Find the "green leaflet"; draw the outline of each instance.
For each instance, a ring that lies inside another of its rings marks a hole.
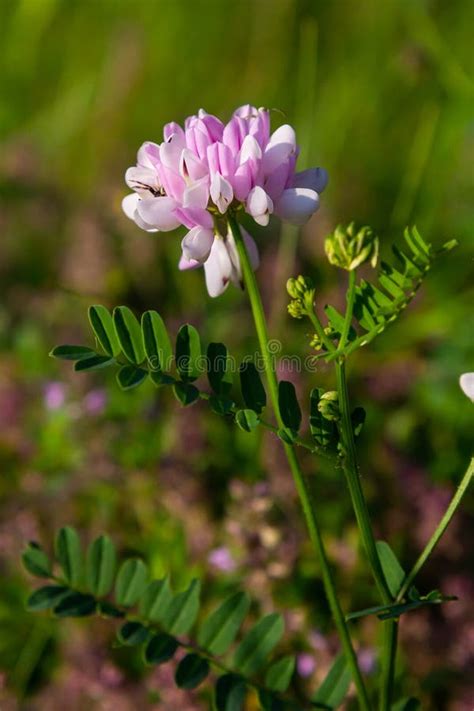
[[[162,622],[167,612],[169,606],[173,598],[173,594],[171,588],[169,578],[167,577],[161,580],[154,580],[150,582],[140,599],[139,606],[139,615],[152,622]]]
[[[200,395],[199,389],[190,383],[186,382],[176,382],[173,386],[173,391],[176,398],[183,406],[188,406],[194,403],[199,399]]]
[[[343,655],[341,654],[335,660],[326,677],[313,699],[316,703],[325,704],[331,709],[336,709],[343,701],[348,691],[351,680],[351,674]]]
[[[113,584],[116,570],[117,560],[115,546],[108,536],[103,535],[93,541],[89,547],[86,559],[86,575],[88,590],[97,597],[102,597],[106,595],[111,591]]]
[[[199,334],[195,328],[189,324],[184,324],[178,331],[176,342],[176,365],[181,377],[185,381],[193,381],[197,379],[201,373],[202,366],[201,359],[201,347]]]
[[[121,368],[117,374],[117,381],[122,390],[128,390],[138,386],[144,382],[148,376],[147,371],[141,368],[138,368],[132,365],[126,365]]]
[[[95,355],[76,361],[73,369],[77,372],[88,371],[92,371],[99,370],[115,363],[115,359],[113,357],[96,354]]]
[[[171,343],[166,327],[160,315],[155,311],[150,310],[143,313],[141,321],[142,332],[144,347],[149,367],[151,370],[169,372],[172,366],[173,355]]]
[[[228,355],[226,346],[221,343],[210,343],[207,350],[208,370],[208,379],[211,387],[216,395],[228,396],[232,388],[232,374],[227,372],[228,362]]]
[[[144,651],[144,658],[147,663],[157,665],[162,664],[170,660],[174,655],[179,646],[177,640],[173,637],[165,633],[161,633],[153,636],[149,641]]]
[[[265,663],[267,657],[282,637],[284,630],[284,624],[282,616],[277,613],[272,613],[264,617],[252,627],[242,640],[235,653],[234,658],[234,664],[238,670],[247,675],[251,675],[259,671]]]
[[[242,396],[248,409],[253,410],[259,415],[266,406],[266,393],[259,374],[254,364],[248,361],[244,361],[239,368],[239,372]]]
[[[246,593],[239,592],[233,595],[222,603],[215,611],[211,613],[200,628],[198,636],[198,642],[200,646],[217,656],[224,654],[233,642],[244,619],[249,609],[250,601]]]
[[[389,545],[384,541],[377,541],[376,545],[382,569],[390,592],[393,597],[396,597],[405,577],[405,573],[398,560]]]
[[[144,643],[150,635],[149,630],[144,625],[139,622],[133,621],[128,621],[117,632],[117,638],[124,646],[135,646]]]
[[[134,605],[143,593],[146,587],[148,580],[148,569],[141,559],[132,558],[125,561],[121,566],[118,573],[115,585],[115,597],[118,604],[128,607]]]
[[[54,608],[54,614],[58,617],[82,617],[92,615],[96,610],[96,599],[91,595],[83,594],[75,591],[69,590],[59,601]]]
[[[178,635],[187,634],[195,622],[199,609],[200,603],[199,601],[201,584],[199,580],[194,579],[191,583],[188,589],[174,596],[166,610],[163,620],[163,624],[165,628],[170,634]]]
[[[22,554],[22,561],[25,569],[33,575],[42,578],[49,577],[52,571],[51,564],[47,555],[43,549],[36,542],[30,542],[25,550]]]
[[[125,306],[119,306],[114,309],[113,314],[113,320],[116,333],[122,349],[129,362],[139,365],[145,360],[145,352],[140,324],[130,309]]]
[[[184,689],[195,689],[206,677],[210,670],[208,661],[195,653],[189,653],[179,663],[176,669],[175,676],[175,681],[178,687]]]
[[[27,609],[30,611],[39,611],[53,608],[65,595],[69,593],[69,588],[57,585],[47,585],[35,590],[29,597],[27,603]]]
[[[55,541],[55,554],[58,561],[62,568],[65,580],[73,586],[80,586],[82,581],[83,565],[81,546],[79,537],[75,529],[68,527],[63,527],[58,532]]]
[[[302,414],[297,399],[294,385],[288,381],[280,381],[278,389],[278,397],[280,414],[285,426],[294,432],[298,432],[301,424]]]
[[[89,347],[78,345],[61,345],[52,349],[50,356],[58,359],[76,361],[96,355],[95,351]]]
[[[246,694],[246,687],[245,682],[242,677],[232,673],[229,673],[222,676],[217,680],[215,692],[215,703],[217,711],[243,711]]]
[[[252,432],[258,426],[259,422],[259,418],[257,414],[254,410],[248,409],[244,409],[238,411],[235,416],[235,420],[238,426],[243,430],[247,432]]]
[[[277,692],[285,692],[289,685],[295,668],[295,663],[296,661],[294,655],[288,655],[274,662],[269,668],[265,676],[265,684],[270,689]]]
[[[115,330],[112,317],[108,309],[101,305],[94,305],[89,308],[88,314],[90,323],[97,339],[103,350],[110,356],[116,357],[120,354],[122,349]]]

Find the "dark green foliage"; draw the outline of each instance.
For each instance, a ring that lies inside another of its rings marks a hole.
[[[155,371],[163,371],[167,372],[171,367],[173,353],[170,339],[162,318],[156,311],[146,311],[142,316],[141,324],[144,346],[149,368]]]
[[[94,305],[89,308],[89,320],[98,342],[105,353],[115,357],[119,355],[121,351],[121,345],[118,338],[112,317],[108,309],[101,305]]]
[[[30,542],[22,555],[22,562],[27,571],[33,575],[40,577],[48,577],[51,572],[51,564],[47,555],[43,549],[36,542]]]
[[[232,388],[232,374],[227,372],[228,358],[227,347],[221,343],[210,343],[207,350],[208,368],[208,378],[210,386],[217,395],[225,396],[229,394]]]
[[[208,661],[197,654],[193,653],[190,653],[183,658],[179,663],[176,669],[175,675],[175,679],[177,686],[183,689],[195,689],[206,677],[210,670]]]
[[[114,309],[113,318],[115,329],[122,351],[130,362],[137,365],[141,364],[145,359],[145,352],[140,324],[130,309],[125,306],[119,306]]]
[[[239,371],[242,396],[248,409],[254,410],[259,415],[266,406],[266,393],[259,374],[255,366],[252,362],[246,361],[241,364]]]
[[[176,366],[183,381],[193,381],[197,379],[201,373],[201,347],[199,334],[195,328],[188,324],[184,324],[178,331],[176,342]]]
[[[117,375],[117,381],[120,387],[124,390],[129,390],[143,383],[148,376],[147,371],[140,368],[135,367],[131,365],[121,367]]]
[[[302,418],[301,411],[297,399],[294,385],[288,381],[280,381],[278,394],[279,408],[281,417],[285,426],[294,432],[297,433],[300,427]]]
[[[226,599],[201,621],[194,642],[186,636],[191,635],[200,610],[200,580],[192,580],[186,590],[173,594],[168,578],[148,581],[148,568],[140,559],[131,558],[122,562],[116,575],[117,564],[115,547],[107,536],[100,536],[88,546],[84,576],[79,537],[74,529],[67,527],[60,530],[56,538],[56,562],[48,567],[43,557],[39,558],[43,577],[55,580],[55,566],[60,565],[68,584],[48,584],[33,592],[28,601],[28,609],[35,612],[49,610],[57,617],[84,617],[95,613],[110,619],[124,619],[116,633],[118,643],[125,646],[142,646],[146,664],[157,665],[170,661],[180,646],[187,651],[175,670],[175,682],[182,689],[194,689],[208,676],[212,664],[221,675],[216,681],[215,700],[217,710],[238,711],[243,709],[247,686],[258,689],[263,709],[298,708],[293,702],[284,702],[279,695],[287,690],[293,673],[295,661],[293,656],[284,656],[272,662],[270,656],[284,633],[283,617],[275,613],[264,616],[245,633],[235,649],[231,651],[250,607],[249,597],[244,592],[237,592]],[[223,675],[217,658],[229,652],[234,660],[234,669]],[[41,550],[37,544],[30,545],[26,552]],[[25,568],[31,567],[31,559],[25,555]],[[33,566],[35,575],[40,569]]]
[[[199,390],[195,386],[190,383],[186,382],[176,382],[173,386],[173,391],[177,399],[183,406],[187,406],[192,404],[198,400],[200,396]]]
[[[257,414],[254,410],[250,409],[246,409],[237,411],[235,418],[236,422],[241,429],[247,432],[251,432],[257,427],[259,423],[259,419]]]

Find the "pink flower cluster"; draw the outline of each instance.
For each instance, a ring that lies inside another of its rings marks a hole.
[[[217,296],[224,291],[230,281],[238,284],[241,280],[241,270],[234,240],[223,216],[230,210],[244,209],[260,225],[267,225],[271,213],[295,225],[303,225],[319,207],[319,195],[327,184],[327,172],[320,167],[295,173],[298,150],[294,129],[286,123],[270,134],[270,118],[267,110],[246,105],[237,109],[226,126],[215,116],[200,110],[197,115],[186,118],[184,129],[175,122],[164,125],[164,141],[160,144],[145,142],[138,151],[137,165],[128,169],[125,176],[127,184],[134,192],[123,198],[124,213],[144,230],[151,232],[173,230],[182,225],[189,230],[182,242],[180,269],[189,269],[204,265],[207,288],[211,296]],[[258,249],[249,234],[242,230],[253,268],[258,267]]]

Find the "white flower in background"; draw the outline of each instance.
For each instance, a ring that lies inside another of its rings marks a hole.
[[[465,373],[461,375],[459,380],[460,386],[465,395],[472,401],[474,402],[474,371],[469,373]]]

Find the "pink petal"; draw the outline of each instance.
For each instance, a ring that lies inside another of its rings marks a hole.
[[[189,229],[191,229],[197,226],[203,227],[209,229],[213,229],[213,218],[207,210],[197,207],[177,207],[174,214],[181,224],[182,224]]]
[[[195,269],[203,265],[199,262],[195,260],[188,260],[183,254],[180,258],[178,265],[179,270],[183,271],[186,270],[190,270]]]
[[[138,214],[144,222],[162,231],[170,231],[176,229],[180,223],[176,217],[174,211],[178,205],[174,199],[168,196],[164,197],[148,198],[140,200],[137,207]]]
[[[182,150],[183,150],[184,146],[178,135],[174,134],[167,141],[162,143],[159,148],[159,152],[160,160],[163,166],[172,169],[178,174]]]
[[[283,125],[273,133],[265,150],[263,161],[263,169],[266,176],[270,175],[280,164],[288,159],[290,155],[296,153],[296,138],[294,130],[290,125]]]
[[[182,150],[180,159],[179,172],[186,181],[189,178],[194,181],[202,178],[208,174],[207,166],[196,156],[194,152],[187,148]]]
[[[156,143],[150,142],[144,142],[138,151],[137,156],[137,164],[143,167],[152,168],[156,166],[159,162],[159,147]]]
[[[244,119],[234,115],[233,117],[226,125],[223,132],[223,136],[222,140],[224,144],[228,146],[232,152],[234,156],[236,156],[241,147],[243,141],[248,132],[248,127]]]
[[[206,229],[199,226],[196,226],[190,230],[186,236],[183,239],[181,244],[184,257],[189,260],[197,261],[203,263],[208,259],[214,239],[214,234],[212,230]]]
[[[185,136],[184,131],[178,123],[174,122],[169,123],[165,124],[163,132],[164,136],[164,140],[167,141],[174,135],[179,137],[183,148],[185,144]]]
[[[269,194],[273,201],[278,200],[286,186],[290,168],[290,163],[288,159],[279,165],[266,179],[264,183],[264,189]]]
[[[294,174],[292,181],[292,187],[299,188],[309,188],[319,193],[323,192],[328,183],[329,177],[327,171],[323,168],[318,167],[310,169]]]
[[[247,197],[252,185],[252,168],[255,164],[248,161],[237,168],[231,181],[236,199],[243,202]]]
[[[310,189],[304,188],[291,188],[285,190],[275,206],[275,213],[281,217],[281,219],[295,225],[301,225],[307,222],[310,217],[319,208],[319,198],[318,193]]]
[[[243,141],[239,157],[239,164],[243,164],[250,159],[257,161],[261,160],[262,156],[262,151],[260,146],[254,136],[247,135]]]
[[[160,181],[167,195],[179,201],[181,201],[186,184],[183,178],[175,171],[171,168],[166,167],[163,165],[159,167],[159,173]]]
[[[199,108],[198,114],[198,118],[202,120],[205,125],[208,132],[212,141],[221,141],[223,133],[224,128],[224,124],[215,116],[206,112],[205,110]]]

